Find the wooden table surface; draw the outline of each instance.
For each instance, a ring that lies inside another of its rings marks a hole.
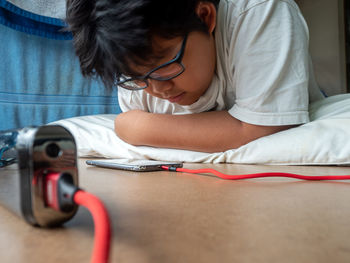
[[[82,158],[79,162],[80,187],[100,197],[109,211],[112,222],[113,234],[111,258],[110,262],[235,262],[296,262],[300,263],[305,262],[350,262],[350,182],[344,181],[304,181],[282,178],[266,178],[237,181],[226,181],[212,176],[165,172],[138,173],[93,167],[88,167]],[[59,228],[51,229],[43,229],[31,226],[4,208],[0,206],[0,262],[65,262],[89,262],[93,243],[93,223],[89,212],[81,207],[74,218]],[[219,164],[185,164],[185,168],[214,168],[223,172],[234,174],[262,172],[290,172],[308,175],[350,174],[350,167],[290,166],[270,166]]]

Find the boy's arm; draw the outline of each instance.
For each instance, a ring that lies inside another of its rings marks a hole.
[[[156,114],[137,110],[133,110],[118,115],[115,121],[115,131],[120,138],[129,143],[135,145],[142,145],[167,148],[171,148],[191,150],[205,152],[220,152],[239,147],[260,137],[269,135],[295,126],[260,126],[244,123],[233,117],[226,111],[221,111],[205,112],[196,114],[180,115]]]

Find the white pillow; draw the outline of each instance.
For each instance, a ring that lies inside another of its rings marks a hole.
[[[80,157],[95,157],[141,159],[152,159],[156,160],[190,162],[221,163],[262,164],[297,165],[350,165],[350,94],[341,94],[318,101],[310,105],[310,122],[301,126],[258,139],[239,148],[217,153],[207,153],[191,151],[140,146],[134,146],[126,143],[117,137],[113,130],[115,115],[100,115],[77,117],[58,121],[53,123],[66,127],[74,136],[76,140]]]

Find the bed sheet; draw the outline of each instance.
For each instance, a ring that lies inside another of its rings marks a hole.
[[[350,165],[350,94],[341,94],[318,101],[310,105],[310,122],[297,127],[255,140],[239,148],[217,153],[209,153],[142,146],[134,146],[126,143],[117,137],[113,130],[115,114],[76,117],[54,122],[67,128],[72,133],[76,140],[80,157],[98,157],[113,158],[146,159],[202,163],[229,163],[252,164],[299,165]]]

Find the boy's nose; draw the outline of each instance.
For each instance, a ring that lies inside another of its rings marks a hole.
[[[157,80],[149,79],[149,84],[148,88],[151,89],[152,93],[157,94],[162,94],[167,93],[167,91],[171,90],[173,86],[173,84],[171,80],[165,81],[161,81]]]

